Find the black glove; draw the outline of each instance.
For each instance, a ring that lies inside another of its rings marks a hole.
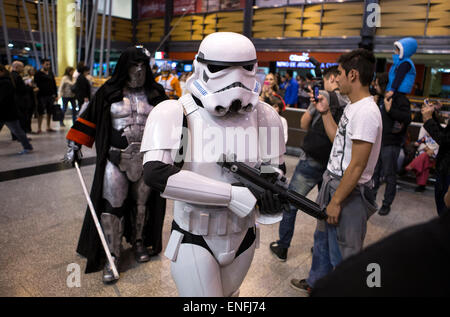
[[[272,193],[270,190],[265,190],[264,193],[254,194],[257,199],[257,203],[259,210],[260,214],[265,215],[273,215],[278,214],[289,208],[288,202],[277,194]]]

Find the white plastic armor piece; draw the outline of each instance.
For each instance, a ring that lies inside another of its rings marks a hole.
[[[230,184],[214,180],[210,178],[188,171],[181,171],[169,177],[167,183],[165,190],[161,196],[165,198],[181,200],[185,202],[213,206],[226,206],[239,217],[243,218],[249,214],[256,205],[256,200],[247,187],[231,186]]]
[[[250,267],[259,238],[259,231],[255,227],[255,198],[247,188],[235,186],[236,179],[216,163],[223,154],[234,153],[238,161],[254,166],[264,160],[281,164],[285,148],[282,123],[272,106],[258,101],[259,88],[255,90],[256,54],[253,44],[242,35],[229,33],[218,33],[210,35],[202,41],[195,63],[196,73],[188,86],[193,95],[200,99],[203,107],[195,103],[190,93],[177,100],[165,101],[153,109],[147,122],[141,147],[145,162],[158,161],[168,164],[174,164],[174,154],[182,144],[180,131],[183,124],[183,113],[186,118],[188,133],[187,150],[182,170],[168,178],[163,196],[174,200],[174,221],[184,232],[173,230],[165,253],[171,260],[171,272],[180,296],[229,296],[236,295]],[[215,109],[217,101],[228,107],[233,103],[233,97],[254,102],[249,110],[226,111],[219,116]],[[208,248],[192,243],[182,243],[184,234],[201,236]],[[213,74],[206,68],[211,61],[220,66],[224,63],[237,63]],[[252,232],[258,237],[242,253],[238,253],[245,237]],[[203,98],[193,81],[197,81],[215,97]],[[214,93],[235,82],[251,87],[250,91],[238,86],[225,90],[221,95]],[[242,67],[251,64],[255,67],[250,71]],[[253,92],[257,98],[253,101]]]
[[[161,196],[170,199],[178,199],[190,203],[217,206],[228,206],[231,199],[231,185],[226,183],[222,182],[188,171],[181,171],[173,175],[168,178],[167,184],[165,189]]]
[[[256,51],[252,42],[246,37],[240,34],[229,32],[221,32],[208,35],[201,43],[200,47],[193,64],[194,69],[194,73],[188,80],[186,84],[191,93],[201,100],[204,107],[212,114],[216,116],[224,116],[231,108],[236,107],[236,109],[231,109],[240,113],[252,111],[258,102],[261,88],[256,78],[257,64]],[[240,105],[231,106],[236,101],[240,101]]]
[[[164,254],[168,259],[172,261],[176,261],[177,256],[179,248],[179,247],[184,236],[183,234],[177,231],[174,231],[174,232],[171,236],[168,243]]]
[[[146,162],[153,161],[159,161],[166,164],[170,164],[173,165],[177,155],[178,150],[167,150],[163,151],[159,150],[152,150],[145,152],[143,159],[144,166]]]
[[[141,145],[141,152],[164,149],[178,150],[180,146],[183,118],[183,108],[181,104],[175,100],[166,100],[161,103],[151,111],[147,119]]]
[[[256,199],[251,193],[248,188],[235,186],[232,186],[231,195],[231,199],[228,207],[236,214],[241,218],[247,216],[253,209],[256,203]]]

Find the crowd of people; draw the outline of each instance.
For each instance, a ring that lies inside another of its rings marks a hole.
[[[438,214],[442,216],[449,210],[444,201],[450,198],[449,187],[449,128],[441,126],[442,119],[439,114],[440,103],[426,100],[421,110],[423,124],[417,140],[409,140],[408,128],[412,120],[411,104],[407,96],[413,88],[415,72],[410,58],[418,46],[408,39],[395,43],[394,64],[389,72],[373,74],[375,62],[374,56],[361,49],[344,55],[338,61],[339,65],[325,69],[322,76],[323,86],[319,99],[315,99],[313,87],[318,79],[311,74],[294,78],[292,70],[288,70],[285,75],[268,73],[263,82],[260,99],[275,108],[280,115],[284,128],[285,142],[287,142],[287,121],[280,114],[288,107],[306,109],[301,118],[301,127],[306,133],[300,151],[299,159],[288,188],[306,196],[317,184],[319,189],[317,202],[327,210],[328,221],[319,221],[314,234],[313,259],[308,277],[291,280],[291,287],[309,294],[321,295],[323,286],[316,283],[335,269],[342,262],[349,265],[347,260],[362,251],[368,220],[375,212],[382,216],[389,215],[396,194],[398,174],[403,171],[415,171],[417,183],[416,193],[424,191],[431,168],[435,168],[435,199]],[[288,251],[294,232],[297,207],[291,206],[284,211],[279,227],[279,239],[271,243],[269,247],[273,255],[282,262],[287,260]],[[386,183],[381,207],[376,205],[376,197],[382,181]],[[402,157],[402,152],[410,145],[415,151],[412,157]],[[387,248],[382,242],[379,248]],[[422,245],[418,245],[416,251],[421,250]],[[432,282],[439,285],[438,278]],[[410,256],[416,257],[412,250]]]
[[[81,109],[91,98],[94,91],[93,84],[93,78],[90,74],[90,69],[82,61],[75,67],[67,66],[58,86],[51,68],[51,60],[43,59],[39,70],[18,60],[13,61],[10,65],[2,65],[0,70],[1,84],[1,114],[0,119],[1,127],[6,125],[11,132],[11,138],[20,142],[24,149],[17,154],[26,154],[33,151],[33,147],[30,142],[32,138],[26,134],[37,135],[45,132],[52,133],[57,132],[52,125],[53,120],[59,122],[60,127],[66,127],[64,121],[66,112],[70,106],[73,124],[75,122]],[[193,72],[180,73],[180,77],[166,62],[160,69],[156,66],[152,69],[157,82],[163,86],[170,99],[177,99],[186,93],[186,80]],[[37,118],[37,130],[32,130],[32,118]],[[42,129],[45,118],[46,130]]]
[[[416,142],[407,140],[407,130],[412,118],[410,101],[407,96],[412,90],[415,76],[414,66],[410,59],[417,47],[415,40],[408,38],[395,43],[394,63],[389,73],[378,73],[373,81],[373,73],[366,71],[374,68],[375,59],[363,52],[346,54],[339,59],[339,67],[329,67],[323,74],[324,90],[320,92],[320,100],[315,99],[312,87],[312,77],[293,79],[292,71],[287,71],[279,90],[275,89],[273,93],[277,96],[284,95],[284,102],[290,107],[308,108],[301,117],[301,128],[306,131],[298,163],[288,187],[302,195],[307,195],[314,186],[319,185],[319,194],[317,200],[320,205],[327,208],[328,222],[319,221],[314,235],[313,260],[308,278],[291,280],[291,287],[312,294],[317,281],[332,271],[339,263],[362,250],[367,220],[376,210],[381,217],[389,214],[396,194],[398,172],[402,169],[416,172],[417,192],[424,191],[432,166],[436,168],[435,195],[437,213],[441,216],[448,214],[449,206],[445,201],[449,195],[449,124],[443,129],[438,110],[443,106],[438,102],[430,102],[426,99],[421,110],[423,124]],[[279,227],[279,240],[270,243],[271,253],[282,262],[287,261],[287,254],[294,231],[297,208],[292,207],[284,212]],[[337,273],[327,282],[335,293],[324,293],[321,285],[315,294],[339,295],[336,281],[345,282]],[[407,160],[399,160],[400,152],[409,142],[414,148],[414,157]],[[386,184],[382,205],[378,210],[375,201],[382,178]],[[270,74],[265,78],[267,82],[280,76]],[[403,287],[397,287],[404,292],[414,292]],[[417,251],[423,251],[423,243],[417,246]],[[264,97],[264,101],[275,104],[270,98]],[[432,283],[438,285],[440,280],[436,277]],[[380,248],[393,248],[380,243]],[[419,256],[411,251],[410,258]],[[349,273],[345,272],[344,276],[349,277]],[[346,261],[348,267],[353,265]],[[352,294],[358,293],[352,289]]]
[[[51,68],[51,61],[43,58],[41,67],[38,71],[31,65],[25,65],[20,60],[13,61],[11,65],[0,65],[1,90],[0,129],[5,125],[10,129],[12,138],[22,143],[23,149],[19,154],[27,154],[34,150],[30,143],[32,139],[26,134],[33,134],[37,135],[43,133],[42,124],[46,116],[46,132],[53,133],[57,131],[51,127],[52,121],[59,121],[60,126],[65,127],[64,118],[69,102],[72,109],[72,119],[74,124],[78,111],[91,97],[92,78],[89,74],[89,68],[81,61],[76,68],[70,67],[66,68],[58,89],[55,78]],[[37,131],[32,130],[32,117],[37,118]],[[61,104],[57,103],[61,100]]]

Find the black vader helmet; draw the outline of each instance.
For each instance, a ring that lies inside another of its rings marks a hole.
[[[126,86],[129,79],[129,69],[138,63],[143,63],[146,71],[146,77],[144,87],[149,104],[156,106],[160,102],[167,99],[164,89],[161,85],[155,82],[150,66],[150,52],[142,46],[133,46],[126,49],[121,55],[111,77],[105,84],[107,91],[108,99],[112,102],[120,101],[123,97],[122,89]]]

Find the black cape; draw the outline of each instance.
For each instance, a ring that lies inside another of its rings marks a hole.
[[[112,103],[123,100],[123,88],[127,79],[127,72],[131,61],[135,61],[140,58],[147,64],[147,76],[145,86],[145,90],[149,104],[156,106],[160,102],[167,99],[163,87],[155,82],[147,60],[141,56],[137,56],[135,47],[126,50],[121,56],[111,79],[106,82],[97,92],[86,109],[80,116],[81,120],[78,120],[71,130],[77,130],[75,135],[81,132],[96,140],[96,167],[90,195],[92,201],[99,219],[104,207],[105,201],[102,197],[104,173],[110,144],[111,120],[110,108]],[[78,243],[77,252],[87,258],[86,273],[99,271],[103,268],[106,258],[103,247],[89,209],[87,209]],[[162,229],[164,221],[166,202],[156,190],[152,190],[147,202],[147,219],[144,228],[144,245],[153,249],[153,254],[159,254],[162,249]],[[130,212],[126,212],[124,236],[131,243],[132,234],[131,215],[132,208],[136,208],[135,202],[127,198],[125,206]],[[89,126],[82,125],[87,122]],[[71,134],[69,130],[68,139]]]

